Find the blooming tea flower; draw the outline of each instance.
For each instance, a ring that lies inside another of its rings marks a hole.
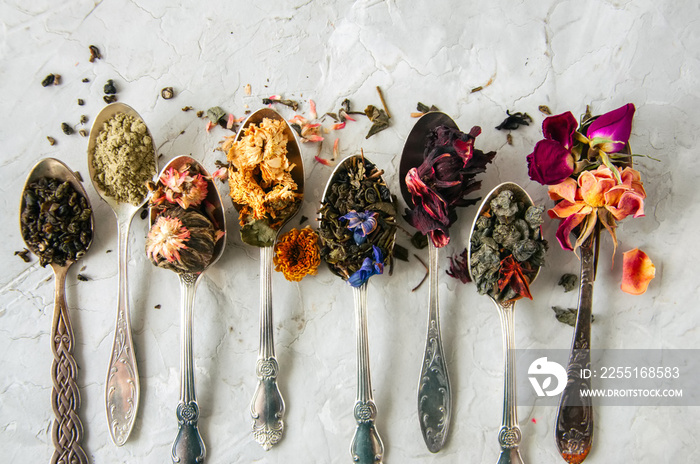
[[[185,227],[179,219],[161,215],[157,219],[149,231],[146,240],[146,249],[147,257],[156,263],[162,258],[171,263],[180,260],[180,251],[187,248],[186,243],[190,236],[189,230]]]
[[[351,275],[348,279],[349,284],[354,287],[359,287],[368,281],[371,276],[375,275],[382,274],[384,269],[383,258],[381,251],[377,246],[372,245],[373,254],[373,258],[366,257],[363,262],[361,268]]]
[[[296,282],[300,281],[307,275],[316,275],[318,267],[320,263],[320,257],[318,241],[318,234],[308,226],[300,230],[294,228],[280,237],[275,245],[273,260],[276,271],[282,272],[287,280]]]

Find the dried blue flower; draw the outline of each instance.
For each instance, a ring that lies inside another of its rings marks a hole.
[[[373,254],[373,258],[366,257],[363,262],[361,268],[351,275],[347,280],[350,285],[354,287],[359,287],[368,281],[371,276],[381,274],[383,273],[383,257],[380,249],[376,246],[372,244]]]
[[[377,219],[378,213],[366,211],[364,212],[357,212],[352,210],[345,215],[340,217],[340,219],[348,221],[347,228],[353,232],[353,237],[356,244],[359,245],[363,244],[366,240],[367,236],[373,232],[377,227]]]

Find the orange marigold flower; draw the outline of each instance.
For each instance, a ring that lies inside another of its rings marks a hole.
[[[307,275],[316,275],[318,267],[320,263],[320,253],[318,243],[318,234],[308,226],[300,230],[294,228],[280,237],[275,245],[273,261],[275,265],[275,271],[282,272],[287,280],[297,282]]]

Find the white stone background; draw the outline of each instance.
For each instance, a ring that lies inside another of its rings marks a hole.
[[[93,464],[168,462],[176,427],[179,374],[179,292],[177,276],[149,265],[143,251],[146,223],[136,218],[131,228],[129,268],[132,319],[141,383],[141,402],[133,434],[125,446],[117,448],[110,441],[103,404],[104,384],[116,313],[116,253],[116,221],[87,178],[86,138],[61,133],[62,121],[77,125],[81,113],[93,118],[101,108],[105,80],[114,79],[120,100],[137,108],[152,131],[162,163],[177,155],[190,153],[211,170],[223,154],[212,151],[227,131],[217,128],[207,135],[203,121],[180,109],[188,104],[201,111],[217,104],[238,116],[262,106],[260,98],[278,94],[301,101],[301,114],[308,114],[308,99],[315,99],[319,112],[336,111],[345,97],[358,109],[380,103],[374,87],[381,86],[393,117],[391,128],[365,141],[369,123],[363,118],[327,138],[321,156],[329,158],[333,139],[339,136],[341,156],[363,151],[384,170],[390,187],[399,194],[397,172],[403,142],[414,122],[409,116],[418,101],[438,106],[467,131],[473,124],[484,127],[476,146],[499,153],[483,178],[484,191],[505,180],[521,183],[537,201],[549,204],[544,187],[528,180],[525,157],[541,137],[541,104],[555,112],[602,113],[632,101],[637,108],[631,139],[633,151],[659,159],[637,159],[647,189],[646,218],[624,220],[619,229],[620,249],[611,267],[612,240],[604,237],[595,289],[593,347],[609,348],[698,348],[697,176],[700,120],[700,5],[695,1],[608,0],[523,2],[514,0],[405,2],[371,1],[169,2],[165,1],[23,2],[12,0],[0,3],[0,203],[3,267],[0,273],[0,445],[7,463],[48,462],[51,456],[50,343],[53,297],[52,271],[11,255],[23,247],[18,225],[18,206],[25,177],[38,159],[55,156],[82,173],[96,219],[95,239],[87,256],[69,271],[66,295],[75,332],[85,449]],[[352,291],[326,269],[296,285],[274,274],[275,340],[281,370],[280,383],[288,406],[284,441],[266,453],[252,439],[248,406],[256,384],[254,369],[258,342],[258,251],[240,243],[235,212],[227,201],[228,238],[224,257],[207,273],[198,290],[195,312],[196,383],[201,414],[199,425],[208,449],[207,462],[350,463],[349,447],[354,429],[355,349]],[[469,286],[440,275],[443,334],[455,397],[450,440],[442,453],[430,455],[421,438],[416,409],[416,389],[426,330],[427,284],[411,294],[425,272],[413,257],[409,263],[397,262],[393,276],[373,277],[369,287],[369,320],[372,379],[387,463],[495,462],[499,451],[496,438],[501,419],[502,357],[499,321],[491,303]],[[598,407],[594,446],[587,462],[694,462],[698,460],[697,407]],[[576,292],[565,293],[556,283],[563,272],[578,273],[578,258],[556,246],[553,221],[543,228],[551,244],[548,263],[532,289],[535,299],[517,304],[516,339],[518,348],[569,348],[573,329],[554,320],[551,305],[576,306]],[[554,407],[520,407],[524,462],[560,462],[553,436]],[[656,264],[656,277],[645,296],[630,296],[619,290],[623,250],[643,248]],[[317,144],[303,145],[307,187],[302,214],[312,218],[331,169],[314,161]],[[476,208],[463,210],[440,264],[464,247]],[[494,129],[508,110],[529,112],[535,123],[512,132],[513,146],[506,144],[506,134]],[[44,88],[39,84],[49,72],[63,75],[60,86]],[[99,46],[104,59],[88,63],[90,43]],[[167,102],[158,95],[162,87],[173,86],[177,96]],[[84,265],[88,282],[78,282],[75,275]],[[405,235],[399,234],[399,243],[410,248]],[[478,93],[469,90],[493,82]]]

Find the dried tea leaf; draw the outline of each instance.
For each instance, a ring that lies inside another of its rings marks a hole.
[[[212,123],[216,124],[225,118],[227,114],[221,107],[217,106],[208,109],[206,113],[207,117]]]
[[[393,256],[397,259],[407,262],[408,262],[408,250],[402,246],[398,244],[394,244],[393,252]]]
[[[373,124],[365,138],[367,139],[376,134],[389,127],[389,117],[384,110],[378,108],[373,105],[368,105],[364,112]]]
[[[562,286],[566,292],[574,290],[578,284],[578,276],[574,274],[567,273],[562,275],[558,282],[558,285]]]
[[[555,317],[559,322],[575,327],[578,310],[577,308],[564,308],[553,306],[552,309],[555,313]],[[591,322],[595,322],[595,317],[593,314],[591,317]]]
[[[273,246],[276,236],[276,231],[269,226],[264,220],[258,220],[246,225],[241,228],[240,232],[242,241],[247,244],[259,247]]]
[[[550,115],[552,114],[551,111],[548,106],[544,105],[540,105],[538,108],[540,112],[544,113],[542,114]]]
[[[517,112],[512,114],[506,109],[507,117],[500,125],[496,126],[496,129],[501,130],[513,130],[517,129],[522,125],[529,125],[529,123],[533,121],[531,117],[526,113]]]

